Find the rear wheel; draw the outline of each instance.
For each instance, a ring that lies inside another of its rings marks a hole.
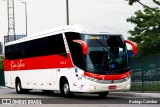
[[[98,92],[99,98],[104,98],[110,93],[108,92],[100,92],[99,94]]]
[[[61,86],[61,94],[66,97],[71,97],[75,94],[71,92],[70,91],[69,83],[66,81],[62,83]]]
[[[22,89],[21,82],[22,81],[18,80],[16,82],[16,92],[19,94],[28,93],[30,91],[27,89]]]

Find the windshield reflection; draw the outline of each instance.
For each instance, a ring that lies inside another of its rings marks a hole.
[[[86,65],[86,69],[92,72],[97,72],[106,73],[115,70],[119,70],[126,69],[128,66],[128,57],[126,47],[121,36],[117,36],[99,35],[94,36],[92,35],[83,35],[84,41],[86,41],[87,45],[88,45],[89,51],[87,56],[85,56]]]

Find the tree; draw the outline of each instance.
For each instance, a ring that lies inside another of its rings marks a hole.
[[[129,4],[132,5],[136,2],[140,3],[144,8],[144,10],[143,11],[139,10],[133,14],[135,15],[127,19],[127,23],[128,22],[135,24],[135,25],[134,29],[129,31],[129,32],[132,36],[127,39],[129,39],[137,43],[138,45],[139,51],[140,51],[142,55],[147,54],[149,54],[160,55],[160,48],[159,50],[160,44],[160,9],[158,8],[160,5],[160,2],[156,0],[153,0],[154,3],[157,4],[158,7],[154,7],[150,7],[144,4],[138,0],[129,0]]]
[[[3,57],[0,57],[0,69],[3,69],[4,67]]]
[[[126,0],[129,1],[129,5],[132,5],[137,2],[138,3],[144,7],[145,8],[147,8],[153,11],[157,11],[156,9],[148,6],[143,3],[139,0]],[[156,5],[160,6],[160,1],[156,0],[152,0]],[[159,11],[160,11],[159,9],[158,12]]]
[[[3,46],[2,48],[2,42],[0,42],[0,54],[2,54],[2,50]]]

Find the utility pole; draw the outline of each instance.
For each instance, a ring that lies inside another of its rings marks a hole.
[[[16,40],[15,33],[15,18],[14,14],[15,16],[14,11],[14,0],[7,0],[7,4],[8,16],[8,41]],[[10,38],[13,34],[13,38],[14,39]]]
[[[26,37],[28,35],[27,32],[27,22],[28,24],[27,20],[28,22],[27,17],[27,3],[25,2],[21,2],[25,4],[25,13],[26,25]]]
[[[69,25],[69,4],[68,0],[66,0],[66,13],[67,17],[66,15],[67,21],[67,25]]]

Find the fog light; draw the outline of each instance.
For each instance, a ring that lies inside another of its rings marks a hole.
[[[127,89],[130,89],[130,85],[131,84],[127,85]]]
[[[90,87],[92,90],[96,90],[96,87],[91,85]]]

